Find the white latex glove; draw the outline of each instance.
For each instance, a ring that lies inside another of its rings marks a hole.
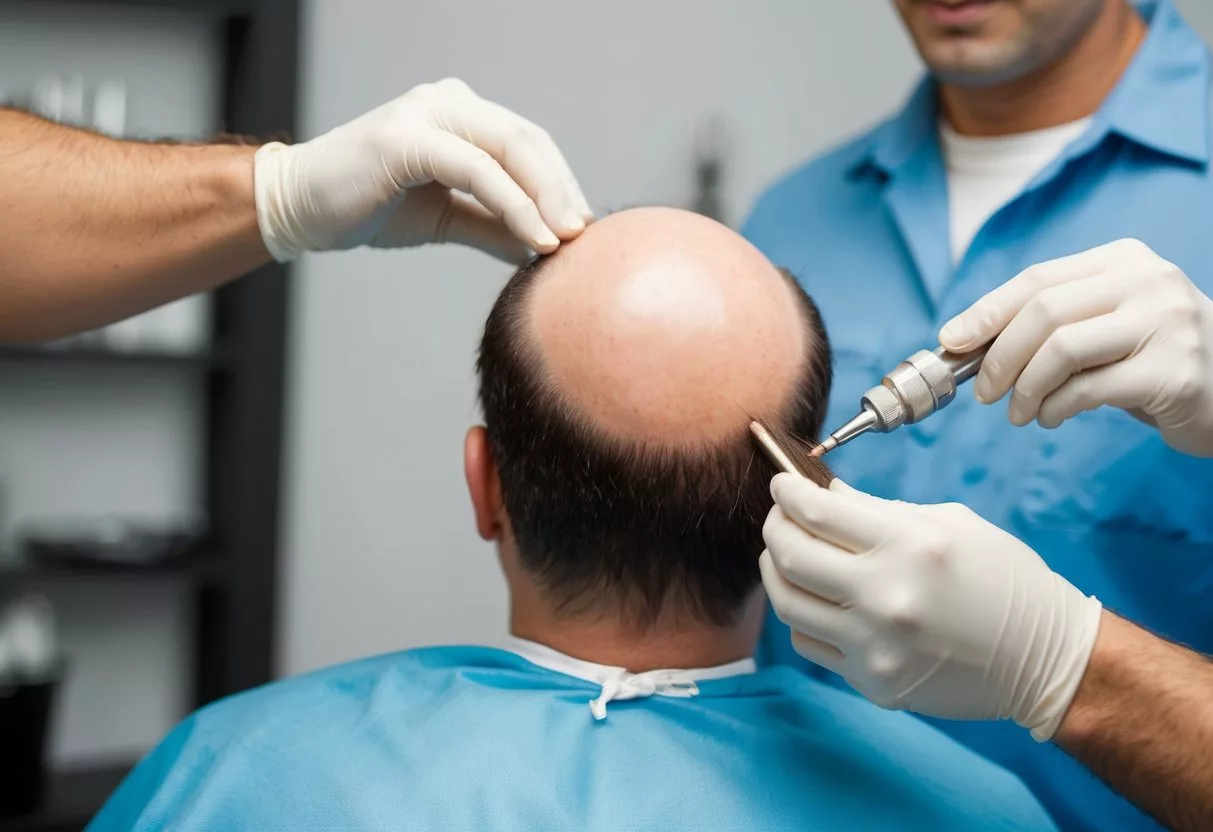
[[[442,241],[473,246],[510,262],[520,262],[528,256],[527,248],[546,254],[581,232],[593,215],[563,155],[546,132],[507,109],[478,97],[463,81],[448,79],[414,88],[402,96],[309,142],[291,146],[271,142],[257,152],[254,171],[258,221],[267,250],[279,261],[291,260],[302,252],[348,249],[363,245],[392,249]],[[470,200],[452,191],[472,195]]]
[[[922,506],[882,500],[851,489],[836,479],[828,490],[796,475],[780,474],[771,482],[775,503],[763,528],[767,550],[760,559],[763,581],[778,617],[793,629],[793,646],[802,656],[844,677],[857,690],[882,707],[953,719],[982,720],[1013,719],[1041,742],[1053,736],[1084,673],[1098,631],[1101,606],[1051,570],[1032,549],[958,504]]]
[[[1213,456],[1213,301],[1200,292],[1179,268],[1163,259],[1138,240],[1124,240],[1031,267],[993,291],[943,327],[939,342],[949,350],[966,351],[996,338],[973,385],[978,400],[993,403],[1013,388],[1009,412],[1011,422],[1021,426],[1035,419],[1043,427],[1052,428],[1083,411],[1107,405],[1123,408],[1159,429],[1164,440],[1175,449],[1198,456]]]

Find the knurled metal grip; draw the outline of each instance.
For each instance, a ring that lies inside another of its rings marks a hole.
[[[931,351],[921,350],[896,366],[882,381],[881,385],[870,390],[863,397],[862,404],[878,416],[878,431],[889,432],[903,425],[918,422],[951,402],[956,394],[955,380],[950,368],[940,357]]]
[[[878,419],[876,430],[880,432],[889,432],[899,427],[903,424],[905,416],[905,408],[895,393],[886,386],[881,385],[873,388],[864,395],[861,401],[863,407],[875,413]]]
[[[892,390],[903,405],[905,412],[903,423],[908,424],[916,422],[930,414],[934,408],[934,396],[918,369],[907,360],[900,363],[883,379],[882,384]]]
[[[933,406],[923,416],[943,408],[954,400],[957,390],[955,377],[950,366],[934,351],[920,350],[906,361],[915,367],[930,390],[934,400]]]

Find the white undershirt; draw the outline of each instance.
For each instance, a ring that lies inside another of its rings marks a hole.
[[[1030,181],[1062,152],[1068,144],[1082,133],[1090,122],[1090,117],[1081,120],[1041,130],[996,137],[976,137],[959,135],[945,123],[940,123],[940,140],[946,167],[952,256],[954,264],[959,262],[982,225],[997,211],[1017,196]]]
[[[596,664],[571,657],[547,646],[509,635],[505,649],[540,667],[600,685],[600,695],[588,704],[594,719],[601,721],[606,718],[606,706],[610,701],[642,698],[653,695],[680,698],[698,696],[697,682],[755,673],[756,665],[753,659],[745,659],[710,668],[686,669],[666,669],[632,673],[623,668]]]

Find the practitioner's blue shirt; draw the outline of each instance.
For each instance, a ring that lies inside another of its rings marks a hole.
[[[1030,265],[1127,237],[1138,238],[1183,269],[1203,292],[1213,296],[1213,177],[1210,172],[1210,56],[1206,47],[1167,1],[1141,7],[1150,30],[1134,61],[1084,132],[1017,197],[983,224],[959,265],[951,258],[946,176],[937,133],[935,86],[925,81],[900,114],[853,142],[787,176],[758,202],[744,232],[774,262],[796,272],[821,308],[837,359],[828,426],[831,430],[858,411],[860,396],[906,355],[935,344],[940,325]],[[831,466],[849,483],[873,494],[916,502],[960,501],[1029,544],[1056,570],[1110,608],[1170,638],[1213,653],[1213,462],[1186,457],[1166,447],[1154,430],[1113,408],[1085,413],[1055,431],[1011,426],[1004,403],[982,407],[966,389],[947,410],[892,434],[865,436],[829,455]],[[1053,746],[1039,746],[1013,725],[938,723],[944,730],[1019,774],[1066,829],[1136,832],[1159,827]],[[762,652],[768,661],[805,664],[791,651],[787,630],[771,617]]]

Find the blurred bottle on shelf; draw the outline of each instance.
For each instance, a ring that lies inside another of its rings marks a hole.
[[[142,350],[178,354],[193,354],[205,350],[208,345],[210,298],[204,294],[179,300],[106,327],[100,330],[105,348],[123,351],[138,351]]]
[[[126,85],[119,81],[106,80],[98,84],[93,95],[93,109],[92,126],[96,131],[115,137],[122,137],[126,130]]]
[[[701,121],[695,132],[694,165],[695,189],[691,205],[691,210],[728,225],[723,196],[721,191],[725,162],[728,151],[728,137],[723,116],[714,116]]]
[[[37,594],[27,594],[0,608],[0,749],[0,817],[12,817],[30,812],[40,804],[45,784],[47,738],[55,692],[60,686],[65,670],[65,663],[58,645],[53,610],[46,598]]]
[[[88,127],[111,136],[120,137],[125,134],[127,123],[127,88],[124,82],[116,80],[103,80],[90,90],[81,75],[43,77],[34,83],[25,101],[15,98],[11,103],[18,106],[24,105],[28,110],[50,120],[72,125]],[[0,103],[7,98],[0,95]]]
[[[51,76],[41,79],[34,84],[30,98],[30,110],[50,120],[73,125],[82,125],[86,124],[85,111],[85,88],[83,76],[73,75],[68,77]]]

